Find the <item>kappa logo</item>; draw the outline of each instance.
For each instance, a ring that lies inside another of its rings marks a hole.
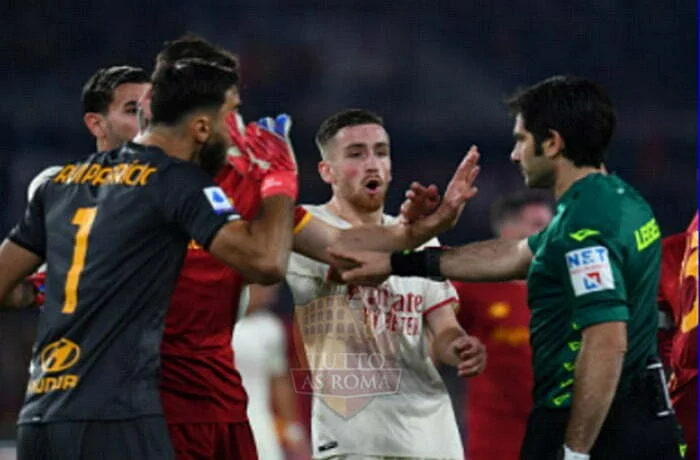
[[[586,248],[570,251],[565,254],[565,257],[574,293],[577,296],[615,288],[615,284],[610,263],[608,249],[603,246],[592,246]]]
[[[226,213],[235,211],[234,208],[224,192],[220,187],[216,186],[213,186],[202,189],[213,210],[218,214]]]
[[[592,229],[585,228],[569,234],[570,237],[576,241],[580,242],[583,241],[589,237],[600,235],[599,231]]]

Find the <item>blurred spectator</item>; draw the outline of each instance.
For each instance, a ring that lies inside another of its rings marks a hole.
[[[236,365],[242,377],[244,387],[248,395],[248,417],[255,438],[259,460],[281,460],[285,458],[284,451],[288,451],[288,458],[299,460],[310,457],[310,448],[308,442],[308,436],[298,414],[297,398],[292,386],[287,359],[287,339],[284,323],[271,309],[277,303],[279,285],[271,286],[250,285],[241,297],[248,299],[246,311],[243,300],[240,309],[246,313],[237,323],[234,329],[233,344]]]

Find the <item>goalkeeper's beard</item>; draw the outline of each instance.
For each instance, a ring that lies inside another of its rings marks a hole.
[[[216,176],[219,171],[223,166],[225,162],[227,147],[226,143],[223,139],[210,137],[202,146],[199,152],[199,165],[204,171],[213,177]]]

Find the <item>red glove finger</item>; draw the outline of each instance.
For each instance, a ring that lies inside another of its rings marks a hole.
[[[45,290],[46,272],[40,272],[29,276],[26,280],[34,286],[35,292],[35,299],[34,304],[37,306],[42,306],[45,301]]]

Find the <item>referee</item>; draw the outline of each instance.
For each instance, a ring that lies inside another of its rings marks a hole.
[[[494,240],[479,242],[449,250],[431,250],[406,254],[356,253],[335,253],[360,265],[342,276],[353,283],[376,281],[377,275],[440,276],[463,281],[497,281],[526,277],[528,285],[534,374],[534,402],[521,452],[521,460],[604,460],[654,460],[682,458],[684,449],[656,352],[657,315],[656,298],[660,266],[660,231],[649,205],[628,183],[604,171],[604,152],[614,130],[615,118],[611,101],[602,88],[587,79],[556,76],[543,81],[516,94],[507,103],[515,116],[513,161],[519,165],[528,187],[552,189],[557,200],[556,214],[548,228],[522,241]]]

